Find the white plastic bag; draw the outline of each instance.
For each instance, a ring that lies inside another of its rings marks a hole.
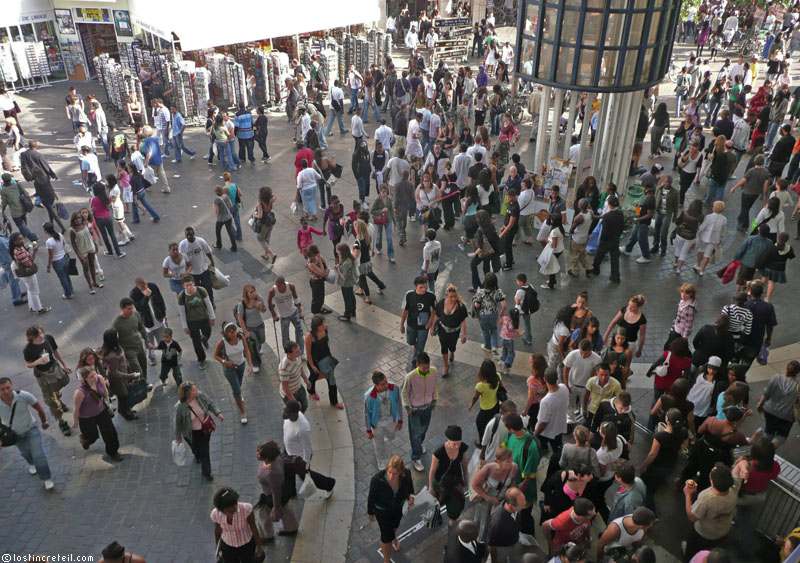
[[[186,447],[183,441],[179,442],[173,440],[172,447],[172,457],[173,461],[176,465],[180,467],[185,466],[187,459],[186,451]]]
[[[143,178],[149,182],[152,185],[156,184],[157,180],[154,170],[149,166],[147,166],[143,169],[142,174]]]
[[[222,273],[218,268],[214,267],[214,275],[216,278],[220,287],[224,288],[230,286],[230,277]]]
[[[551,259],[553,254],[553,249],[552,245],[548,243],[543,249],[539,257],[537,258],[537,262],[540,266],[540,272],[544,272],[542,271],[545,270]]]
[[[314,495],[318,490],[314,484],[309,471],[306,475],[299,489],[297,494],[299,499],[307,499]]]

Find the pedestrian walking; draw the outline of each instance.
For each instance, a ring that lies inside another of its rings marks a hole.
[[[206,480],[213,481],[210,458],[210,437],[216,426],[211,415],[215,415],[221,423],[226,419],[210,398],[198,388],[194,382],[187,381],[178,386],[178,402],[174,405],[173,426],[173,435],[175,443],[180,444],[184,441],[188,444],[195,458],[195,462],[201,465],[201,473]]]
[[[290,536],[296,534],[299,526],[297,519],[288,502],[289,500],[287,492],[290,488],[294,488],[294,476],[286,469],[280,448],[275,441],[270,440],[259,445],[256,457],[261,462],[257,476],[262,492],[257,508],[262,505],[267,508],[265,517],[260,519],[258,523],[265,534],[263,540],[268,541],[274,539],[273,522],[282,522],[282,528],[277,534],[281,536]]]
[[[414,503],[413,493],[414,489],[410,473],[406,468],[401,456],[393,456],[386,465],[385,469],[381,469],[371,478],[367,504],[367,516],[372,521],[377,520],[380,530],[380,542],[384,563],[391,563],[391,550],[401,551],[400,541],[396,536],[403,514],[403,507],[404,503],[411,507]]]
[[[193,275],[188,274],[183,277],[183,289],[178,295],[178,310],[184,332],[190,336],[199,365],[199,369],[204,370],[206,366],[206,352],[212,328],[216,318],[213,305],[208,294],[204,288],[195,286],[195,279]]]
[[[425,469],[421,459],[424,452],[424,442],[427,430],[430,424],[431,417],[438,401],[438,378],[435,368],[430,367],[430,358],[426,352],[420,352],[417,357],[417,363],[416,368],[405,376],[403,388],[403,401],[409,423],[409,435],[412,449],[411,457],[414,469],[421,472]]]
[[[243,335],[233,322],[226,322],[222,328],[222,338],[215,347],[213,358],[223,366],[223,373],[231,388],[234,399],[240,411],[240,421],[242,425],[246,425],[248,420],[245,410],[241,392],[243,378],[247,367],[247,375],[253,375],[253,364],[249,347]]]
[[[117,462],[122,461],[123,457],[119,453],[119,442],[116,429],[112,421],[113,413],[108,404],[108,390],[102,378],[90,367],[84,367],[79,369],[80,383],[73,396],[74,404],[72,428],[80,428],[79,440],[84,450],[88,449],[101,435],[105,446],[106,453],[111,460]]]

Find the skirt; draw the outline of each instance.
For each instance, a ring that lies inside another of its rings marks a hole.
[[[777,270],[767,269],[765,272],[769,281],[780,284],[785,284],[787,280],[785,271],[781,270]]]

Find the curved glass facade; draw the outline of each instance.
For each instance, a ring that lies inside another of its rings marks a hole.
[[[556,87],[585,91],[615,92],[641,90],[659,82],[667,72],[671,55],[676,25],[680,12],[681,0],[525,0],[519,15],[516,68],[517,75],[522,79]]]

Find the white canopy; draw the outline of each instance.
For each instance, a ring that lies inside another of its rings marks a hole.
[[[378,0],[351,0],[335,3],[330,0],[304,0],[300,1],[270,0],[263,2],[252,0],[227,0],[222,4],[208,0],[129,0],[130,8],[135,22],[148,31],[169,40],[173,32],[179,39],[182,50],[192,50],[286,36],[376,21],[381,17]]]

